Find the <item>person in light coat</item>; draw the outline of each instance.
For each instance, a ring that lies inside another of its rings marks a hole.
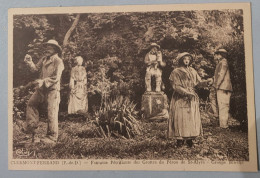
[[[60,99],[60,83],[62,72],[64,68],[63,60],[58,56],[61,55],[62,50],[57,41],[53,40],[49,40],[45,45],[45,55],[39,60],[37,64],[34,64],[31,56],[27,54],[24,60],[31,70],[33,72],[40,72],[40,77],[37,81],[38,87],[29,100],[27,105],[26,112],[26,124],[23,130],[28,134],[32,134],[32,142],[36,142],[41,141],[48,144],[52,144],[57,142],[58,136],[58,115]],[[45,137],[40,140],[34,136],[38,127],[39,119],[39,106],[45,104],[43,103],[47,103],[48,116],[47,121],[47,133]]]
[[[217,101],[217,108],[219,120],[219,124],[221,128],[228,128],[229,108],[231,94],[233,90],[232,87],[231,81],[229,68],[227,58],[227,51],[224,49],[219,49],[215,52],[214,57],[217,62],[217,63],[213,79],[213,87],[215,88]]]

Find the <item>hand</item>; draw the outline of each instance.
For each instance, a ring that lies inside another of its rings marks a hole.
[[[213,84],[213,80],[214,79],[211,78],[207,79],[207,81],[208,85],[212,85]]]
[[[74,85],[69,85],[69,87],[72,91],[74,89]]]
[[[28,54],[26,54],[24,60],[24,62],[29,63],[33,62],[32,61],[32,57]]]
[[[159,51],[157,53],[157,59],[160,59],[157,61],[162,61],[162,53],[163,52]]]
[[[44,80],[40,79],[35,81],[37,82],[39,88],[42,87],[42,86],[44,82]]]
[[[190,96],[194,96],[195,98],[196,95],[194,93],[190,92],[187,94]]]
[[[147,67],[151,66],[152,65],[152,61],[151,63],[150,61],[146,63]]]
[[[188,93],[187,94],[189,98],[189,99],[193,99],[192,98],[197,96],[193,93],[190,92]]]

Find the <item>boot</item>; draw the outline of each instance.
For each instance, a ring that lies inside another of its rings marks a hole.
[[[191,148],[193,145],[192,139],[188,139],[186,142],[189,148]]]
[[[35,137],[35,133],[30,133],[32,134],[27,134],[23,140],[18,143],[23,144],[28,144],[39,143],[40,141],[40,140],[36,135]]]
[[[177,142],[177,147],[179,147],[183,146],[184,140],[182,140],[178,139]]]
[[[39,140],[45,144],[55,145],[57,141],[54,140],[47,136],[43,138],[44,139]]]
[[[35,136],[35,132],[33,132],[32,135],[32,143],[39,143],[40,141],[40,139],[39,138]]]

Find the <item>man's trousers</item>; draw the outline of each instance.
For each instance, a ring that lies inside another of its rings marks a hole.
[[[217,99],[219,115],[219,119],[220,127],[223,128],[228,128],[229,109],[230,100],[231,94],[231,92],[223,90],[217,90]]]
[[[151,77],[154,76],[155,76],[156,84],[156,89],[154,89],[158,92],[162,91],[161,90],[161,86],[162,80],[161,75],[162,77],[162,73],[160,69],[156,69],[151,67],[148,67],[146,71],[145,80],[146,86],[146,90],[148,91],[152,91],[151,82]]]
[[[39,128],[38,127],[39,119],[39,106],[45,103],[47,103],[48,118],[47,131],[47,136],[51,139],[55,141],[57,140],[58,136],[58,115],[60,99],[60,92],[56,90],[48,91],[44,91],[40,89],[37,89],[33,95],[31,97],[28,102],[26,112],[26,123],[27,129],[26,127],[27,132],[31,133],[35,133],[35,129]]]

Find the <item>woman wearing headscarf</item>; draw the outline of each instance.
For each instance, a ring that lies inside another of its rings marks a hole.
[[[206,86],[210,80],[202,81],[196,70],[190,66],[193,59],[192,55],[186,52],[183,52],[178,55],[176,60],[178,61],[179,67],[173,70],[169,78],[171,83],[171,85],[174,91],[172,97],[170,105],[169,117],[168,126],[168,137],[177,139],[177,147],[182,146],[185,140],[188,146],[192,148],[193,142],[191,141],[198,136],[202,135],[202,127],[200,115],[199,104],[199,100],[198,96],[195,91],[195,86]]]
[[[77,65],[76,66],[72,68],[71,72],[70,83],[69,85],[71,90],[70,95],[68,107],[68,113],[71,114],[79,112],[77,111],[82,111],[84,112],[88,110],[87,88],[87,76],[86,69],[82,66],[83,60],[84,59],[80,56],[75,57]]]

